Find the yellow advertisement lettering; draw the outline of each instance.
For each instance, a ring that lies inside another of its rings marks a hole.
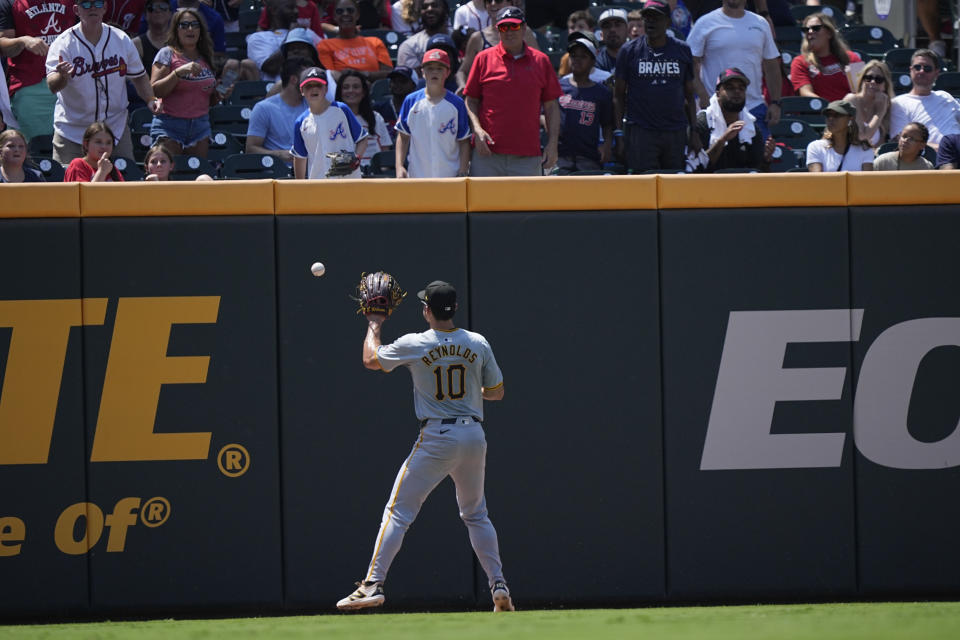
[[[25,538],[26,529],[24,521],[16,517],[0,517],[0,557],[6,557],[15,556],[19,554],[21,550],[21,544]]]
[[[171,328],[173,324],[216,323],[220,296],[194,297],[123,298],[119,300],[91,457],[92,462],[207,459],[211,432],[175,433],[155,433],[154,428],[161,386],[165,384],[205,383],[210,356],[168,357],[167,352]]]
[[[107,299],[67,299],[63,300],[36,300],[0,301],[0,327],[12,328],[3,386],[0,392],[0,464],[45,464],[48,459],[55,416],[59,395],[70,329],[75,326],[103,324],[107,303]]]

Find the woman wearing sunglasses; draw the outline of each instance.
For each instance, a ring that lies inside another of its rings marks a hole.
[[[815,13],[806,17],[801,28],[804,35],[801,47],[801,54],[792,60],[790,77],[795,90],[802,96],[821,98],[829,102],[839,100],[852,91],[846,76],[846,67],[853,62],[861,62],[859,55],[851,51],[837,29],[830,17],[822,13]]]
[[[162,111],[155,115],[151,127],[151,136],[153,143],[163,140],[175,155],[184,153],[205,158],[208,151],[210,131],[209,108],[222,98],[214,89],[217,81],[212,70],[213,44],[204,20],[196,9],[179,9],[173,17],[166,45],[159,51],[153,63],[151,81],[156,95],[162,99]]]
[[[886,64],[881,61],[873,60],[866,65],[860,77],[856,93],[847,94],[844,99],[856,107],[859,133],[859,140],[866,142],[875,148],[887,140],[890,130],[890,106],[895,95],[892,85],[892,77]]]
[[[810,143],[806,150],[807,170],[811,172],[867,171],[873,169],[874,152],[867,143],[859,141],[859,132],[856,121],[856,108],[846,100],[837,100],[830,103],[822,112],[826,120],[826,128],[821,139]]]

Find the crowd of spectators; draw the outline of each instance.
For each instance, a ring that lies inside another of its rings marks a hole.
[[[210,114],[231,100],[238,83],[262,85],[264,91],[245,107],[246,131],[233,131],[239,151],[269,158],[298,178],[325,179],[337,154],[355,153],[358,166],[337,176],[441,177],[676,172],[905,170],[960,167],[960,82],[950,91],[937,88],[939,75],[951,69],[944,23],[935,0],[914,0],[928,45],[910,52],[908,66],[894,71],[877,51],[857,51],[843,36],[862,3],[832,0],[626,0],[604,4],[579,0],[275,0],[0,0],[0,182],[43,181],[32,161],[46,155],[64,169],[48,178],[70,181],[123,181],[125,164],[140,158],[144,180],[169,180],[180,157],[208,158],[215,133]],[[135,110],[147,114],[144,139],[131,137]],[[795,42],[777,36],[796,32]]]

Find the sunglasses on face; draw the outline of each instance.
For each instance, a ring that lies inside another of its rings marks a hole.
[[[522,27],[524,23],[505,23],[497,26],[498,30],[502,33],[513,32],[519,31]]]
[[[187,30],[188,29],[200,29],[200,21],[181,21],[178,26],[179,29]]]
[[[928,73],[932,72],[934,68],[933,66],[926,64],[918,64],[920,63],[911,65],[911,69],[915,71],[922,71]]]
[[[357,10],[353,7],[340,7],[335,9],[335,13],[338,15],[349,14],[354,14]]]
[[[99,8],[103,8],[105,4],[105,0],[86,0],[79,2],[79,6],[84,9]]]
[[[166,4],[154,4],[147,8],[147,12],[170,12],[170,6]]]
[[[871,82],[879,84],[885,84],[885,78],[881,76],[865,75],[864,74],[863,79],[864,82]]]
[[[806,26],[801,27],[801,32],[805,34],[812,32],[816,33],[820,31],[823,27],[823,25],[812,25]]]

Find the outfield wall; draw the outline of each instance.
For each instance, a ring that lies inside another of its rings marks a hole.
[[[959,596],[960,382],[960,179],[953,172],[894,174],[664,176],[312,182],[3,185],[0,197],[0,504],[0,618],[329,610],[364,572],[393,476],[417,436],[408,376],[369,373],[359,362],[365,326],[348,297],[363,270],[388,269],[413,293],[435,277],[451,281],[460,291],[459,324],[486,334],[505,374],[506,399],[487,404],[488,500],[515,600],[523,606]],[[489,597],[446,480],[427,501],[390,573],[388,607],[487,607]],[[424,326],[412,297],[384,326],[387,340]],[[316,259],[328,266],[320,280],[308,272]]]

